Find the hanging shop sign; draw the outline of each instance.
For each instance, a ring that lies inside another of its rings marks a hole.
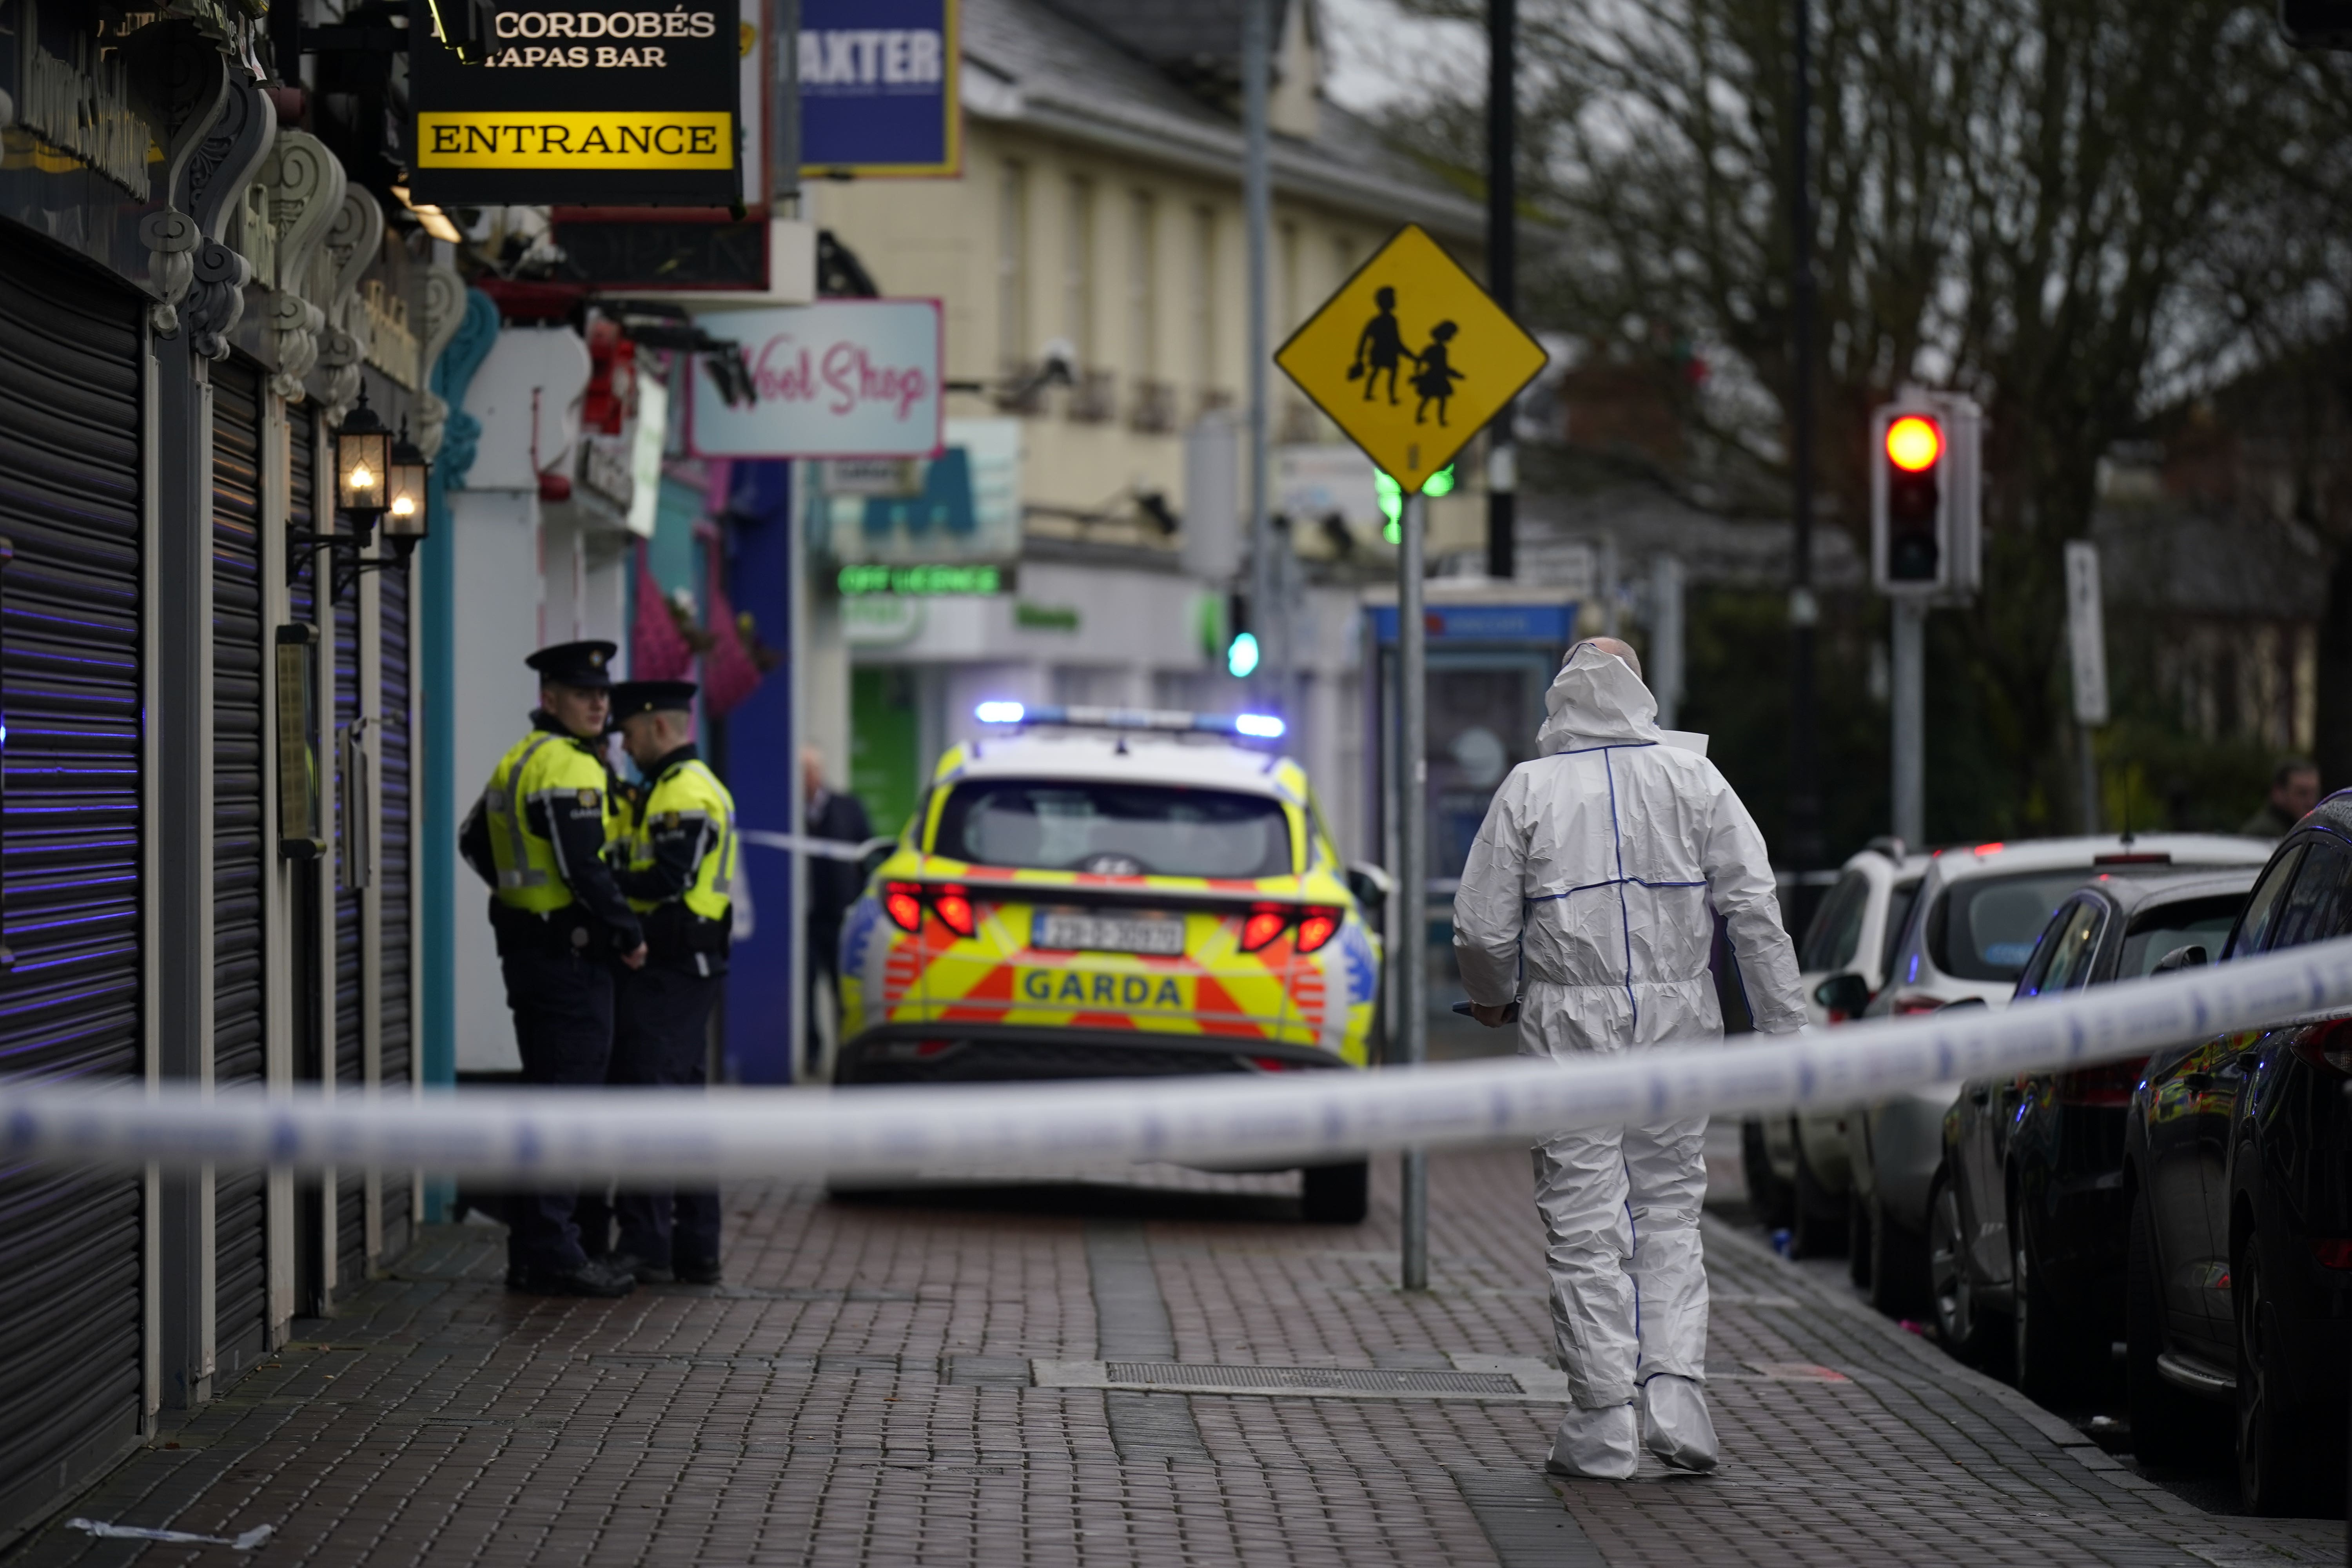
[[[731,404],[713,376],[709,355],[698,356],[692,378],[689,425],[694,456],[715,458],[844,458],[932,457],[942,449],[943,327],[939,301],[922,300],[826,300],[808,306],[704,313],[698,321],[713,337],[740,342],[749,371],[752,398]]]
[[[797,65],[801,109],[801,167],[809,175],[953,176],[961,174],[958,0],[801,0]]]
[[[495,14],[486,63],[467,66],[434,36],[425,0],[416,0],[411,21],[412,196],[432,205],[726,205],[740,200],[742,148],[738,8],[701,0],[657,10],[589,0],[530,0]]]

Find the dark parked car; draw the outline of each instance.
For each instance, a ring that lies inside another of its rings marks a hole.
[[[2126,1110],[2144,1063],[2135,1060],[2086,1068],[1968,1081],[1945,1119],[1944,1164],[1929,1203],[1929,1264],[1936,1319],[1948,1344],[1965,1356],[1987,1348],[1992,1334],[2009,1330],[2018,1385],[2039,1399],[2060,1395],[2108,1366],[2111,1343],[2124,1337],[2126,1207],[2123,1176]],[[2219,952],[2246,900],[2258,868],[2137,879],[2100,875],[2061,901],[2043,929],[2016,986],[2011,1004],[2135,979]]]
[[[2278,1018],[2267,1026],[2192,1043],[2153,1058],[2129,1104],[2125,1176],[2129,1205],[2126,1301],[2129,1413],[2139,1458],[2159,1463],[2187,1456],[2221,1414],[2210,1401],[2234,1405],[2238,1479],[2244,1505],[2264,1513],[2339,1510],[2345,1467],[2347,1342],[2352,1333],[2352,1009]],[[2281,844],[2263,871],[2220,958],[2223,963],[2352,933],[2352,791],[2324,800]]]

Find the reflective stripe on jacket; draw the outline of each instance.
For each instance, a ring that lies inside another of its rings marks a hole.
[[[505,754],[494,771],[482,797],[497,877],[495,896],[506,906],[541,915],[573,904],[575,868],[569,865],[561,836],[551,832],[554,807],[604,809],[608,775],[604,763],[584,742],[567,735],[535,728]]]
[[[709,921],[728,921],[738,847],[733,802],[728,791],[700,759],[691,757],[668,766],[650,786],[637,808],[626,847],[628,876],[624,879],[624,891],[635,892],[644,889],[646,876],[665,862],[679,870],[692,867],[691,879],[675,898],[695,915]],[[641,914],[651,912],[669,899],[630,897],[630,907]]]

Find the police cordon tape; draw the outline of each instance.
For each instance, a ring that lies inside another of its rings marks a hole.
[[[1765,1040],[1759,1037],[1559,1060],[1520,1058],[1396,1070],[814,1090],[474,1090],[425,1096],[207,1093],[163,1085],[109,1091],[25,1078],[0,1079],[0,1155],[79,1164],[415,1169],[484,1178],[589,1177],[611,1173],[693,1179],[858,1176],[1154,1161],[1265,1168],[1344,1160],[1370,1151],[1535,1140],[1556,1131],[1732,1112],[1866,1103],[1937,1083],[2127,1058],[2216,1034],[2287,1022],[2352,1003],[2352,938],[1992,1012],[1978,1006]]]

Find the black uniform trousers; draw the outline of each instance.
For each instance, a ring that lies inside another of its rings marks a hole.
[[[501,965],[522,1064],[522,1081],[529,1085],[592,1086],[605,1083],[614,1035],[614,970],[601,958],[551,948],[541,951],[511,951],[501,953]],[[573,1216],[576,1189],[515,1194],[508,1202],[509,1268],[528,1270],[569,1270],[586,1260]]]
[[[708,1030],[722,980],[698,973],[691,959],[652,962],[617,975],[614,1049],[608,1080],[616,1086],[704,1087],[708,1080]],[[717,1265],[720,1255],[720,1202],[718,1191],[623,1186],[614,1203],[621,1250],[658,1266],[695,1268]]]

